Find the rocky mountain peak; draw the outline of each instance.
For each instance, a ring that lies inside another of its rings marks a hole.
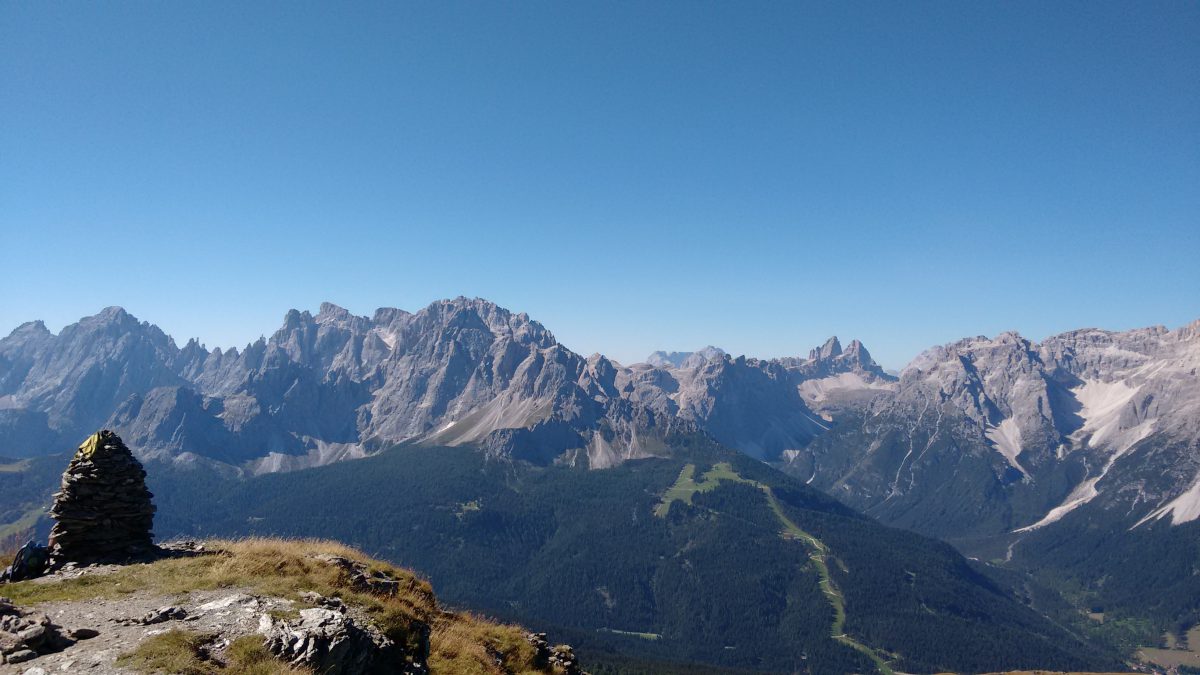
[[[285,315],[283,325],[280,330],[282,331],[295,329],[300,326],[311,322],[312,318],[311,313],[306,310],[302,311],[294,308],[289,310]]]
[[[121,341],[128,338],[148,340],[158,347],[173,351],[177,350],[173,340],[154,324],[140,321],[120,306],[110,306],[91,316],[81,318],[77,323],[66,326],[57,337],[66,341],[83,339],[90,340],[100,337],[113,341]]]
[[[875,362],[862,342],[856,339],[852,341],[844,351],[838,338],[834,335],[819,347],[811,349],[807,359],[796,357],[785,357],[774,360],[789,370],[798,381],[813,380],[837,376],[843,374],[852,374],[858,379],[865,378],[864,382],[878,380],[887,382],[894,381],[894,377],[888,374]],[[854,383],[844,382],[840,386]]]
[[[316,323],[346,322],[354,318],[360,318],[360,317],[354,317],[348,310],[330,302],[321,302],[318,313],[315,317]]]
[[[91,318],[98,320],[107,322],[111,321],[120,322],[128,320],[132,318],[130,314],[122,307],[118,306],[110,306],[103,309]]]
[[[823,343],[820,347],[810,350],[809,357],[810,360],[826,360],[842,355],[842,348],[837,336],[832,336]]]
[[[877,366],[869,352],[859,340],[855,339],[850,344],[844,353],[844,356],[861,366],[865,367],[870,366]]]
[[[412,316],[411,326],[422,329],[433,328],[439,331],[483,330],[494,338],[505,339],[546,349],[557,343],[553,335],[540,324],[524,313],[515,314],[485,299],[460,297],[453,299],[436,301]]]
[[[23,323],[17,327],[10,333],[9,338],[16,338],[22,336],[48,336],[52,335],[42,319]]]

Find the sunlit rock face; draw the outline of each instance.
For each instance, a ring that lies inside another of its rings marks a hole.
[[[209,350],[193,339],[180,348],[160,330],[113,307],[53,335],[40,323],[25,324],[1,342],[0,456],[47,452],[58,438],[104,423],[121,432],[139,456],[189,463],[218,463],[254,473],[290,470],[360,457],[397,442],[479,446],[490,454],[510,455],[538,462],[568,461],[598,468],[664,451],[651,440],[664,428],[688,424],[758,458],[773,461],[798,451],[830,427],[830,411],[893,384],[856,340],[844,353],[835,338],[809,357],[771,360],[733,358],[713,346],[694,352],[656,354],[649,363],[623,367],[598,354],[584,358],[562,345],[540,323],[484,300],[461,298],[436,302],[415,313],[385,307],[366,318],[326,302],[317,314],[289,310],[279,331],[241,349]]]
[[[890,522],[949,537],[1032,531],[1051,525],[1088,504],[1136,516],[1135,523],[1158,519],[1180,523],[1200,517],[1193,496],[1200,472],[1200,377],[1200,326],[1198,322],[1173,331],[1160,327],[1121,332],[1088,329],[1056,335],[1036,345],[1014,333],[966,339],[926,351],[902,372],[896,392],[877,398],[790,460],[792,470],[847,501]]]

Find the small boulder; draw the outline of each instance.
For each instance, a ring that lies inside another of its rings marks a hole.
[[[571,646],[567,645],[559,645],[551,647],[548,642],[546,633],[528,633],[525,640],[535,649],[535,659],[540,665],[549,667],[555,672],[564,675],[588,675],[580,666]]]
[[[172,606],[164,606],[150,612],[140,618],[138,622],[144,625],[150,625],[175,620],[182,620],[188,617],[187,611],[180,607]]]
[[[0,573],[0,582],[15,582],[35,578],[43,575],[46,571],[49,561],[49,550],[33,541],[30,541],[19,549],[12,563]]]
[[[292,621],[278,621],[265,614],[260,618],[259,632],[264,635],[266,647],[279,658],[295,666],[306,667],[324,674],[333,675],[370,672],[377,673],[404,673],[404,667],[396,652],[394,643],[372,625],[357,622],[342,610],[319,607],[301,610],[299,618]]]
[[[26,649],[22,649],[3,656],[5,663],[12,664],[17,664],[33,660],[38,657],[38,654],[32,650]]]
[[[73,642],[60,633],[60,628],[52,623],[47,615],[18,608],[5,598],[0,598],[0,663],[14,664],[28,661],[40,655],[59,651]]]

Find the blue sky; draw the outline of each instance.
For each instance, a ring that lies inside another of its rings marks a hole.
[[[0,334],[35,317],[55,328],[116,303],[182,339],[196,335],[210,346],[240,345],[276,329],[288,307],[313,309],[327,299],[364,315],[380,305],[417,309],[442,296],[483,296],[539,319],[571,348],[635,361],[654,349],[688,349],[710,343],[755,356],[802,354],[831,334],[863,340],[885,366],[898,367],[928,345],[1015,328],[1034,338],[1077,327],[1179,326],[1200,316],[1200,6],[1192,2],[688,3],[2,3],[0,22]]]

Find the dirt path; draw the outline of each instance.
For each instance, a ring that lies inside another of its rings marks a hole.
[[[44,602],[25,607],[44,613],[65,632],[85,628],[95,630],[99,635],[77,642],[63,651],[45,655],[24,663],[0,666],[0,675],[49,675],[53,673],[84,673],[99,675],[122,675],[132,672],[118,666],[116,662],[120,655],[132,651],[144,639],[176,629],[215,634],[225,641],[257,631],[260,614],[267,612],[289,610],[293,603],[289,600],[252,596],[243,589],[227,589],[196,591],[178,597],[136,591],[120,598]],[[186,611],[186,618],[147,625],[126,622],[168,606],[178,607]]]

